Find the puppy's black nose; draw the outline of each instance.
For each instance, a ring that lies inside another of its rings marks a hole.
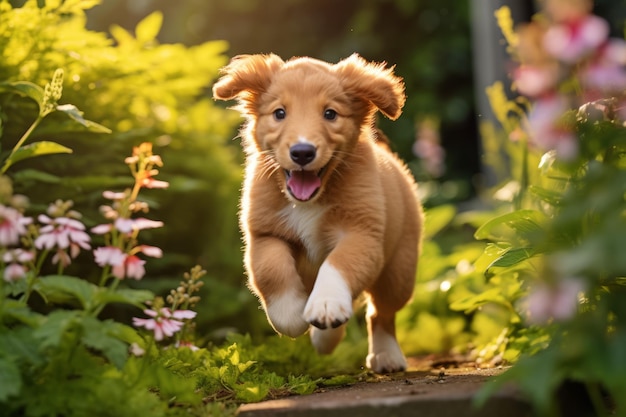
[[[290,149],[290,156],[292,160],[300,166],[304,166],[314,160],[316,155],[316,149],[313,145],[309,144],[301,143],[293,145]]]

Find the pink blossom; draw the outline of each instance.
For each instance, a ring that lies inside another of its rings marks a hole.
[[[116,201],[125,199],[127,196],[127,194],[123,192],[104,191],[102,194],[104,198],[105,198]]]
[[[605,20],[597,16],[591,15],[587,15],[577,20],[552,26],[547,31],[544,37],[544,47],[548,53],[560,60],[567,63],[574,63],[584,58],[589,55],[596,49],[606,42],[609,34],[609,25]]]
[[[24,278],[27,272],[27,268],[23,265],[16,263],[11,263],[5,267],[3,274],[3,279],[7,282],[12,282]]]
[[[169,183],[165,181],[156,180],[150,176],[145,177],[141,182],[141,186],[146,188],[153,189],[164,189],[169,187]]]
[[[557,95],[544,97],[536,101],[533,108],[528,116],[529,130],[530,137],[533,144],[540,149],[545,151],[554,149],[558,157],[569,161],[578,155],[578,145],[577,138],[569,128],[563,124],[562,119],[565,112],[569,110],[568,103],[564,97]]]
[[[114,223],[116,229],[123,233],[131,233],[132,231],[153,228],[158,228],[163,226],[163,222],[159,221],[155,221],[144,218],[131,219],[119,218]]]
[[[585,287],[584,281],[579,278],[570,278],[560,280],[555,284],[539,283],[533,288],[526,300],[528,312],[528,321],[535,324],[543,324],[552,319],[558,321],[564,321],[573,317],[577,312],[579,301],[579,294],[584,291]]]
[[[191,319],[197,316],[195,312],[188,310],[177,310],[173,312],[167,308],[161,308],[159,312],[149,309],[144,310],[144,313],[153,318],[147,319],[133,317],[133,325],[136,327],[143,327],[154,332],[154,336],[157,341],[163,340],[164,336],[170,337],[175,333],[182,329],[184,323],[179,319]]]
[[[65,217],[51,218],[42,214],[37,219],[42,223],[46,225],[40,229],[40,234],[34,242],[36,248],[50,250],[56,247],[60,249],[68,249],[72,243],[78,247],[86,250],[91,248],[89,244],[90,238],[88,234],[84,231],[85,227],[80,221]]]
[[[0,205],[0,246],[11,246],[19,243],[19,238],[27,233],[26,225],[32,222],[32,219],[28,217],[24,217],[19,211],[11,207]]]
[[[23,264],[30,262],[34,260],[34,256],[33,252],[20,249],[13,249],[5,252],[2,256],[2,261],[8,264],[5,268],[3,274],[4,280],[8,282],[15,281],[24,278],[29,268]]]
[[[95,259],[95,261],[99,266],[103,267],[107,265],[113,266],[117,266],[123,264],[126,256],[119,248],[110,246],[103,247],[99,247],[93,251]]]
[[[596,89],[604,92],[613,93],[611,92],[621,93],[626,87],[626,70],[623,68],[626,63],[626,41],[614,39],[610,41],[601,49],[597,55],[583,71],[581,75],[583,83],[587,88]]]
[[[112,225],[110,224],[101,224],[91,228],[91,232],[95,234],[102,235],[108,233],[112,230]]]
[[[530,97],[537,97],[555,90],[558,80],[558,74],[552,67],[539,67],[527,65],[523,65],[516,69],[513,74],[516,90],[521,94]]]
[[[163,254],[162,250],[160,248],[153,246],[145,245],[141,245],[136,248],[137,250],[138,251],[143,253],[148,256],[156,258],[161,258]]]
[[[134,279],[139,280],[145,275],[145,269],[144,267],[145,261],[141,259],[134,255],[126,255],[123,262],[117,265],[113,266],[112,272],[115,277],[119,279],[130,278]]]

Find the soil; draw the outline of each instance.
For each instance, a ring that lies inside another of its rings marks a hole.
[[[240,407],[238,415],[242,417],[290,416],[307,417],[371,417],[397,417],[412,416],[429,417],[468,416],[493,417],[497,416],[516,417],[528,417],[532,415],[529,407],[513,389],[506,389],[490,399],[481,409],[477,409],[472,402],[474,395],[488,379],[503,372],[503,368],[493,368],[481,369],[473,363],[463,361],[456,358],[424,357],[409,359],[408,371],[396,374],[383,376],[370,375],[362,377],[360,381],[349,385],[322,389],[310,395],[295,396],[253,404],[247,404]]]

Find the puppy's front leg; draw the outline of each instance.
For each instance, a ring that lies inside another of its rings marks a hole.
[[[310,325],[303,317],[303,313],[307,299],[305,288],[297,271],[291,248],[286,242],[278,238],[266,236],[250,239],[246,249],[246,264],[249,276],[250,287],[259,297],[270,323],[277,332],[292,337],[296,337],[304,333]]]
[[[345,323],[351,316],[353,299],[372,283],[382,269],[383,255],[380,239],[376,239],[370,236],[354,233],[345,235],[329,255],[320,267],[315,283],[304,310],[304,319],[311,324],[320,329],[335,328]]]

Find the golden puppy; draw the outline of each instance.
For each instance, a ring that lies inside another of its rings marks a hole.
[[[422,222],[422,211],[416,193],[416,184],[406,167],[385,145],[377,144],[374,116],[377,110],[394,120],[400,115],[405,99],[403,82],[382,64],[368,63],[356,54],[334,65],[306,57],[284,61],[274,54],[237,56],[222,71],[222,76],[213,87],[214,98],[223,100],[238,99],[238,108],[247,119],[242,135],[247,156],[240,217],[245,243],[245,261],[251,289],[257,294],[271,324],[277,332],[293,337],[303,334],[312,325],[310,339],[319,353],[330,353],[343,337],[345,324],[353,313],[353,301],[363,293],[367,295],[369,347],[366,365],[377,373],[405,370],[406,361],[395,337],[395,314],[410,299],[414,285]]]

